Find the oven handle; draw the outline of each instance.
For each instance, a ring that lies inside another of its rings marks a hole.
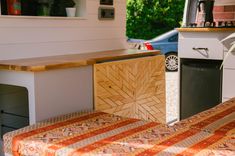
[[[202,55],[207,58],[209,58],[209,52],[208,54],[209,49],[207,48],[197,48],[193,47],[192,49],[195,51],[196,51]]]
[[[197,48],[193,47],[192,49],[196,51],[201,50],[209,51],[208,50],[210,49],[206,48]]]

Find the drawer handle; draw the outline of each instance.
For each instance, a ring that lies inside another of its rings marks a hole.
[[[193,47],[192,49],[196,51],[202,55],[207,58],[209,58],[209,52],[208,54],[209,49],[207,48],[197,48]]]
[[[195,48],[194,46],[193,50],[199,51],[197,50],[203,50],[208,51],[210,49],[206,48]]]

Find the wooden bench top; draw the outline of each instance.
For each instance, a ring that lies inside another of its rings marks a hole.
[[[34,58],[20,59],[12,60],[0,61],[0,69],[19,71],[23,71],[34,72],[44,71],[56,69],[62,69],[66,68],[79,67],[83,66],[92,65],[99,62],[116,60],[125,59],[148,56],[159,55],[161,51],[157,50],[148,51],[146,50],[141,50],[125,49],[123,50],[118,50],[110,51],[98,52],[79,54],[62,55],[56,56],[42,57]]]

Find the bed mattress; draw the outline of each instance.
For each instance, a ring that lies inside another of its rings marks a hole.
[[[173,126],[169,126],[155,122],[149,122],[136,119],[126,118],[101,112],[79,113],[75,113],[47,120],[31,126],[26,127],[22,129],[8,133],[4,135],[4,148],[6,153],[17,156],[23,155],[26,156],[68,156],[93,155],[97,156],[110,155],[120,156],[131,155],[147,156],[156,155],[163,156],[180,155],[178,156],[204,155],[208,156],[215,155],[221,155],[228,156],[235,155],[235,145],[234,124],[235,120],[233,115],[234,111],[234,99],[229,101],[207,111],[183,121]],[[219,122],[221,125],[217,126]]]
[[[226,129],[230,129],[234,127],[235,127],[235,98],[232,99],[226,102],[220,104],[210,109],[195,115],[189,118],[183,120],[177,123],[176,125],[184,127],[188,127],[196,129],[198,129],[212,133],[215,133],[225,135],[235,135],[235,129],[232,130],[227,132]],[[222,128],[222,130],[220,131],[218,130]]]

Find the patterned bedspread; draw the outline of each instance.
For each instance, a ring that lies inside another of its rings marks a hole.
[[[4,136],[4,144],[5,152],[17,156],[23,155],[28,156],[78,156],[82,155],[87,156],[97,156],[110,155],[121,156],[130,155],[149,156],[153,155],[166,156],[170,155],[187,156],[195,155],[218,156],[216,155],[230,156],[235,155],[235,135],[234,131],[235,127],[234,109],[235,105],[235,98],[227,102],[205,112],[199,114],[181,122],[173,126],[169,126],[154,122],[143,121],[136,119],[125,118],[101,112],[82,113],[84,114],[75,113],[55,118],[15,131],[8,133]]]
[[[218,105],[206,111],[202,112],[187,119],[183,120],[176,124],[179,126],[185,127],[186,126],[191,128],[198,129],[212,133],[219,133],[227,135],[235,135],[235,98],[234,97],[233,99]],[[234,128],[232,131],[226,132],[227,127],[229,129]],[[222,128],[224,128],[220,131],[218,130]]]

